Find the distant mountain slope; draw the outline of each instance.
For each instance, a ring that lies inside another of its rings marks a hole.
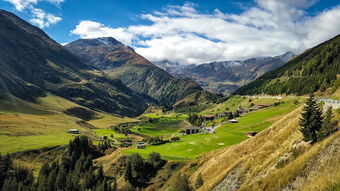
[[[202,91],[201,87],[193,81],[185,79],[179,80],[174,77],[165,71],[152,64],[152,63],[138,54],[131,48],[110,37],[103,37],[105,38],[87,39],[81,39],[70,43],[65,46],[67,48],[72,52],[80,57],[85,61],[89,63],[93,66],[104,70],[107,75],[120,79],[127,86],[137,92],[151,97],[161,104],[171,105],[183,98],[193,93]]]
[[[36,27],[31,25],[13,14],[0,9],[0,90],[11,94],[25,100],[36,101],[38,97],[43,96],[48,91],[90,108],[97,109],[118,114],[131,116],[140,114],[146,107],[146,102],[136,93],[127,87],[118,80],[106,77],[104,73],[86,64],[63,47],[47,36],[43,31]]]
[[[340,74],[340,35],[337,36],[317,46],[306,51],[290,61],[285,65],[273,71],[267,73],[251,83],[237,90],[234,94],[260,94],[262,93],[275,95],[276,94],[293,94],[302,95],[318,91],[322,91],[333,86],[334,90],[340,85],[337,81],[337,75]]]
[[[196,65],[183,66],[173,63],[167,61],[159,62],[154,62],[157,66],[161,67],[170,73],[179,78],[183,78],[187,77],[194,80],[205,89],[210,91],[222,93],[229,93],[233,92],[238,88],[243,85],[247,84],[253,81],[262,75],[267,72],[275,69],[281,66],[294,56],[293,52],[288,52],[282,55],[273,57],[261,57],[253,58],[242,61],[229,61],[213,62],[204,64]]]

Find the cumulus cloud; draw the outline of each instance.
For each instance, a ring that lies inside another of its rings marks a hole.
[[[30,12],[32,16],[30,20],[31,23],[41,28],[49,27],[49,26],[57,23],[62,20],[62,18],[54,15],[55,14],[45,12],[44,10],[35,7],[38,3],[40,1],[44,1],[42,0],[4,0],[12,4],[18,11],[22,11],[26,9],[28,9]],[[58,5],[66,0],[45,0],[48,2],[57,5]]]
[[[47,0],[48,2],[58,4],[62,3],[66,0]]]
[[[55,24],[61,20],[61,17],[58,17],[50,13],[46,13],[46,12],[40,9],[36,8],[32,8],[32,12],[33,18],[30,19],[30,22],[40,27],[41,28],[49,27],[51,24]]]
[[[81,21],[71,33],[74,34],[78,35],[82,38],[95,38],[102,37],[113,36],[118,40],[125,44],[126,44],[130,45],[133,37],[134,36],[123,28],[112,28],[108,27],[103,24],[96,22],[85,20],[86,21]]]
[[[38,2],[38,0],[4,0],[14,5],[15,7],[18,11],[22,11],[23,10],[31,5],[39,3]]]
[[[308,14],[305,9],[314,5],[317,0],[256,0],[256,5],[247,9],[243,12],[239,14],[232,14],[224,13],[217,9],[212,13],[200,13],[197,9],[197,5],[190,3],[186,3],[182,6],[169,6],[162,10],[146,14],[142,14],[140,18],[151,22],[153,24],[145,25],[138,25],[122,28],[112,28],[101,23],[90,21],[81,21],[71,33],[78,35],[82,38],[93,38],[107,36],[111,36],[121,41],[126,44],[134,47],[138,53],[153,61],[168,60],[185,64],[194,64],[213,61],[243,59],[258,56],[269,56],[281,54],[287,51],[293,51],[298,53],[332,37],[340,33],[340,5],[324,11],[314,16]]]

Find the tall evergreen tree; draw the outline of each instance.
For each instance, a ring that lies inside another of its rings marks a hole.
[[[317,131],[319,131],[322,125],[322,119],[323,121],[322,112],[313,94],[311,94],[309,98],[307,100],[302,112],[302,116],[300,119],[299,124],[302,128],[300,130],[304,137],[304,141],[313,143],[317,141]]]
[[[65,187],[66,177],[67,179],[66,169],[63,167],[61,167],[57,175],[55,182],[57,190],[63,190]]]
[[[337,131],[337,121],[334,121],[332,120],[334,116],[332,112],[332,107],[329,107],[326,112],[321,129],[317,132],[317,137],[318,141],[320,141],[329,136],[336,131]]]

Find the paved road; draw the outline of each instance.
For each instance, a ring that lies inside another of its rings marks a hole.
[[[211,127],[205,127],[206,131],[207,129],[209,133],[214,133],[215,130],[222,125],[228,122],[223,122],[219,124],[219,125]]]

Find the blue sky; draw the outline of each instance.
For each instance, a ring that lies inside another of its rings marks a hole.
[[[186,1],[176,0],[169,1],[161,0],[65,0],[0,0],[0,8],[13,12],[33,24],[41,28],[59,43],[66,43],[81,38],[91,38],[103,36],[111,36],[134,48],[139,53],[153,61],[168,60],[185,64],[208,62],[218,60],[244,59],[255,56],[271,56],[281,54],[288,50],[298,53],[340,33],[340,0],[334,0],[241,0],[237,1],[217,0]]]

